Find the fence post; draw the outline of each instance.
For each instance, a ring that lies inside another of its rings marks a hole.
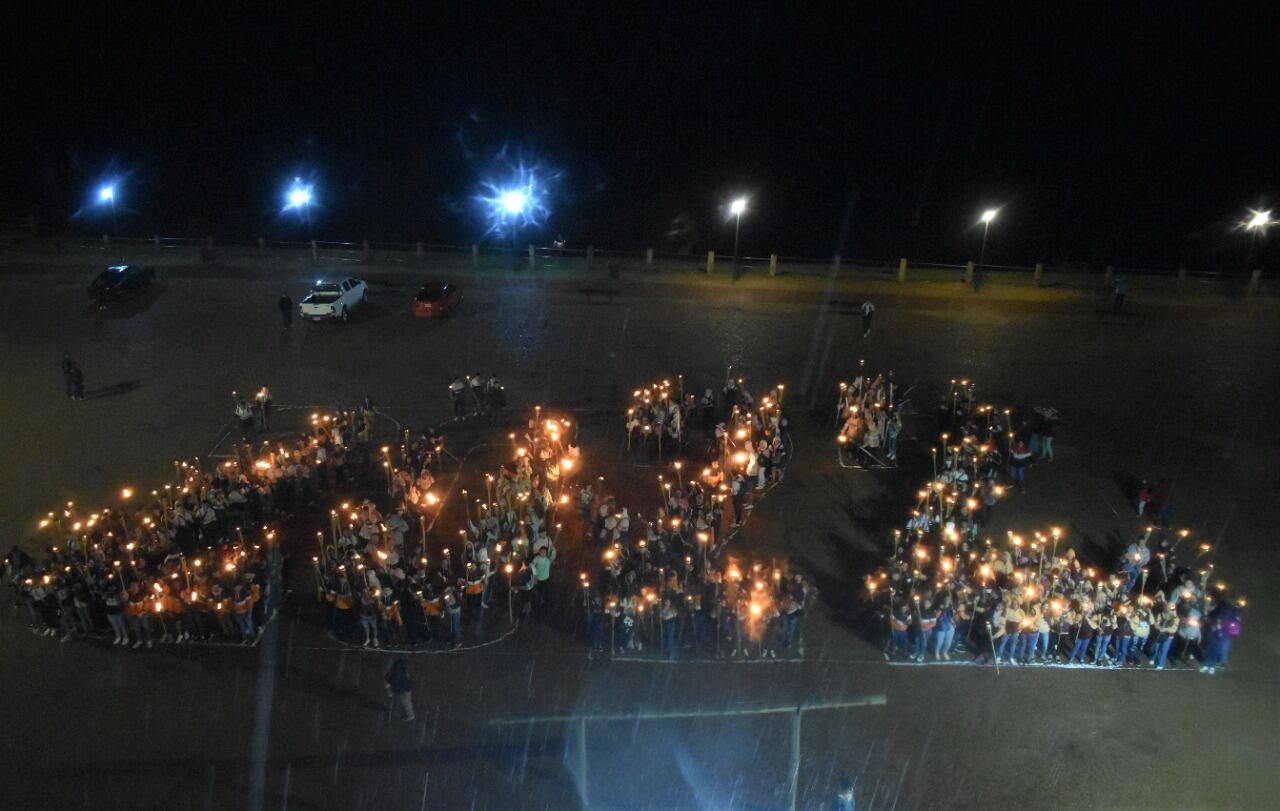
[[[778,256],[775,254],[771,254],[769,262],[769,276],[773,277],[777,275]]]
[[[1260,287],[1261,277],[1262,272],[1261,269],[1255,269],[1251,271],[1250,278],[1246,291],[1246,297],[1252,297],[1257,293]]]
[[[259,237],[258,240],[258,249],[259,253],[265,253],[265,238]]]
[[[971,259],[966,265],[964,281],[966,285],[972,287],[974,283],[975,273],[975,264]]]
[[[415,251],[416,255],[420,262],[423,260],[425,254],[424,250],[424,246],[422,242],[418,241],[415,245]]]
[[[313,239],[310,241],[312,258],[313,263],[318,262],[318,251],[317,242]]]
[[[536,258],[535,247],[533,244],[529,244],[527,249],[529,266],[530,270],[536,270]]]
[[[110,248],[110,238],[108,234],[104,233],[102,237],[103,248]]]
[[[1179,266],[1177,274],[1177,288],[1180,292],[1184,287],[1187,281],[1188,273],[1187,268],[1184,266]]]
[[[1042,286],[1043,269],[1044,267],[1042,261],[1035,264],[1033,279],[1033,284],[1036,288]]]
[[[1114,281],[1114,266],[1108,265],[1105,269],[1103,283],[1103,287],[1109,287],[1113,285]]]
[[[645,258],[645,264],[648,266],[652,266],[654,257],[654,249],[650,247],[646,249]]]
[[[594,247],[590,245],[586,249],[586,265],[589,270],[593,264],[594,258]]]
[[[368,263],[370,256],[370,248],[368,239],[362,239],[362,261]]]
[[[477,244],[472,244],[471,249],[471,259],[473,267],[478,267],[479,263],[479,248]]]
[[[708,251],[707,255],[706,272],[709,275],[714,272],[715,258],[715,251]]]
[[[899,260],[898,274],[897,279],[899,283],[905,283],[907,278],[908,264],[908,259],[904,257]]]
[[[161,249],[161,238],[156,234],[153,238],[154,247],[157,253],[159,253]]]

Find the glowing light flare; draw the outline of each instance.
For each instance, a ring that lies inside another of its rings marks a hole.
[[[295,177],[293,183],[286,192],[285,198],[286,202],[285,209],[306,209],[312,204],[314,197],[312,184],[304,184],[301,179]]]
[[[1271,216],[1271,210],[1267,210],[1263,211],[1250,209],[1250,217],[1245,221],[1244,226],[1247,230],[1254,231],[1265,231],[1268,227],[1276,222]]]
[[[481,209],[487,223],[486,235],[501,234],[513,234],[521,228],[542,226],[550,215],[549,201],[561,174],[535,165],[526,165],[522,161],[506,169],[507,177],[502,180],[483,180],[480,185],[480,191],[473,199]]]

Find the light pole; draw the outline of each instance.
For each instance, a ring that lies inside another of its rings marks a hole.
[[[111,237],[112,241],[116,243],[118,249],[118,232],[115,199],[116,196],[114,184],[108,184],[101,187],[98,191],[97,197],[100,204],[104,203],[109,205],[111,213],[112,228]],[[120,257],[122,262],[122,253],[119,253]]]
[[[529,198],[525,191],[518,189],[512,189],[501,193],[498,200],[503,219],[511,221],[509,235],[512,253],[512,270],[519,270],[519,248],[517,243],[518,229],[520,225],[520,217],[525,211]]]
[[[998,214],[999,209],[987,209],[981,214],[980,221],[983,226],[983,231],[978,268],[980,274],[984,266],[985,250],[990,223],[995,219]]]
[[[1271,210],[1262,211],[1250,209],[1251,216],[1244,224],[1245,229],[1250,232],[1250,242],[1245,264],[1246,275],[1252,270],[1251,266],[1258,233],[1263,232],[1276,221],[1271,218]]]
[[[737,198],[730,204],[730,212],[735,216],[735,230],[733,254],[733,275],[736,279],[737,275],[739,242],[740,226],[742,213],[746,210],[747,202],[746,198]]]
[[[286,193],[286,209],[302,209],[307,227],[308,242],[312,237],[312,228],[310,214],[310,206],[313,200],[312,186],[303,184],[300,178],[295,177],[293,184]]]

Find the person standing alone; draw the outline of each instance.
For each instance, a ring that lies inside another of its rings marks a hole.
[[[869,337],[871,329],[872,320],[875,310],[874,304],[868,299],[862,303],[860,310],[862,318],[864,333],[864,338]]]
[[[293,302],[291,298],[287,293],[283,293],[278,300],[278,307],[281,313],[284,328],[288,330],[291,326],[293,311]]]
[[[854,782],[851,778],[846,776],[841,779],[840,790],[832,802],[831,807],[831,811],[855,811],[854,786]]]
[[[391,698],[393,707],[398,705],[402,713],[402,720],[407,722],[415,720],[415,716],[412,698],[412,680],[407,670],[404,660],[397,658],[390,663],[384,675],[384,679],[387,695]]]
[[[73,378],[73,372],[75,366],[69,353],[64,351],[61,362],[60,367],[65,379],[65,384],[66,396],[70,399],[74,399]]]

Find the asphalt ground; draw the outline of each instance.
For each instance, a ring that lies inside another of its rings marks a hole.
[[[806,620],[804,660],[657,663],[589,660],[570,623],[530,621],[490,646],[457,654],[410,656],[419,717],[413,724],[389,720],[380,679],[386,655],[342,648],[324,633],[306,577],[291,569],[292,598],[255,648],[165,647],[137,652],[31,636],[22,611],[1,614],[0,772],[7,804],[62,808],[579,808],[583,781],[568,723],[492,726],[493,719],[544,713],[712,708],[886,695],[885,706],[806,713],[803,724],[799,808],[827,803],[842,773],[856,775],[861,808],[1271,808],[1280,783],[1273,766],[1280,727],[1274,537],[1280,325],[1272,302],[1138,300],[1119,318],[1093,297],[1058,291],[997,297],[914,293],[880,297],[873,333],[864,341],[851,297],[836,292],[824,303],[822,284],[624,283],[611,298],[578,280],[465,279],[466,302],[452,321],[423,323],[408,316],[414,282],[401,274],[375,279],[370,305],[347,325],[298,323],[282,330],[274,300],[284,288],[300,299],[311,272],[166,273],[149,294],[101,312],[83,295],[91,270],[6,273],[9,307],[1,322],[0,413],[8,438],[0,469],[0,523],[9,542],[33,546],[36,518],[66,500],[103,505],[123,486],[162,481],[176,458],[215,452],[231,420],[230,392],[269,384],[280,404],[349,406],[369,394],[396,420],[414,426],[445,419],[447,382],[455,373],[501,374],[514,410],[536,402],[582,416],[585,474],[605,475],[641,513],[654,508],[653,471],[622,450],[621,411],[636,385],[683,372],[688,388],[718,387],[731,363],[757,392],[784,381],[795,420],[796,459],[785,481],[763,500],[733,549],[744,556],[785,555],[817,584],[821,598]],[[1081,551],[1104,557],[1139,529],[1119,484],[1132,475],[1173,477],[1175,522],[1216,543],[1211,560],[1233,590],[1249,595],[1249,615],[1226,672],[1210,677],[1190,671],[888,666],[860,612],[857,579],[875,564],[929,467],[930,416],[952,378],[977,379],[979,396],[1019,408],[1052,404],[1062,415],[1054,462],[1035,466],[1026,494],[998,507],[994,532],[1065,524]],[[785,800],[789,727],[785,715],[590,724],[586,783],[592,809],[778,808]],[[900,469],[865,473],[836,465],[830,415],[836,383],[862,359],[914,388]],[[66,400],[57,363],[65,348],[83,365],[88,400]],[[486,443],[490,429],[472,425],[449,433],[456,446]]]

